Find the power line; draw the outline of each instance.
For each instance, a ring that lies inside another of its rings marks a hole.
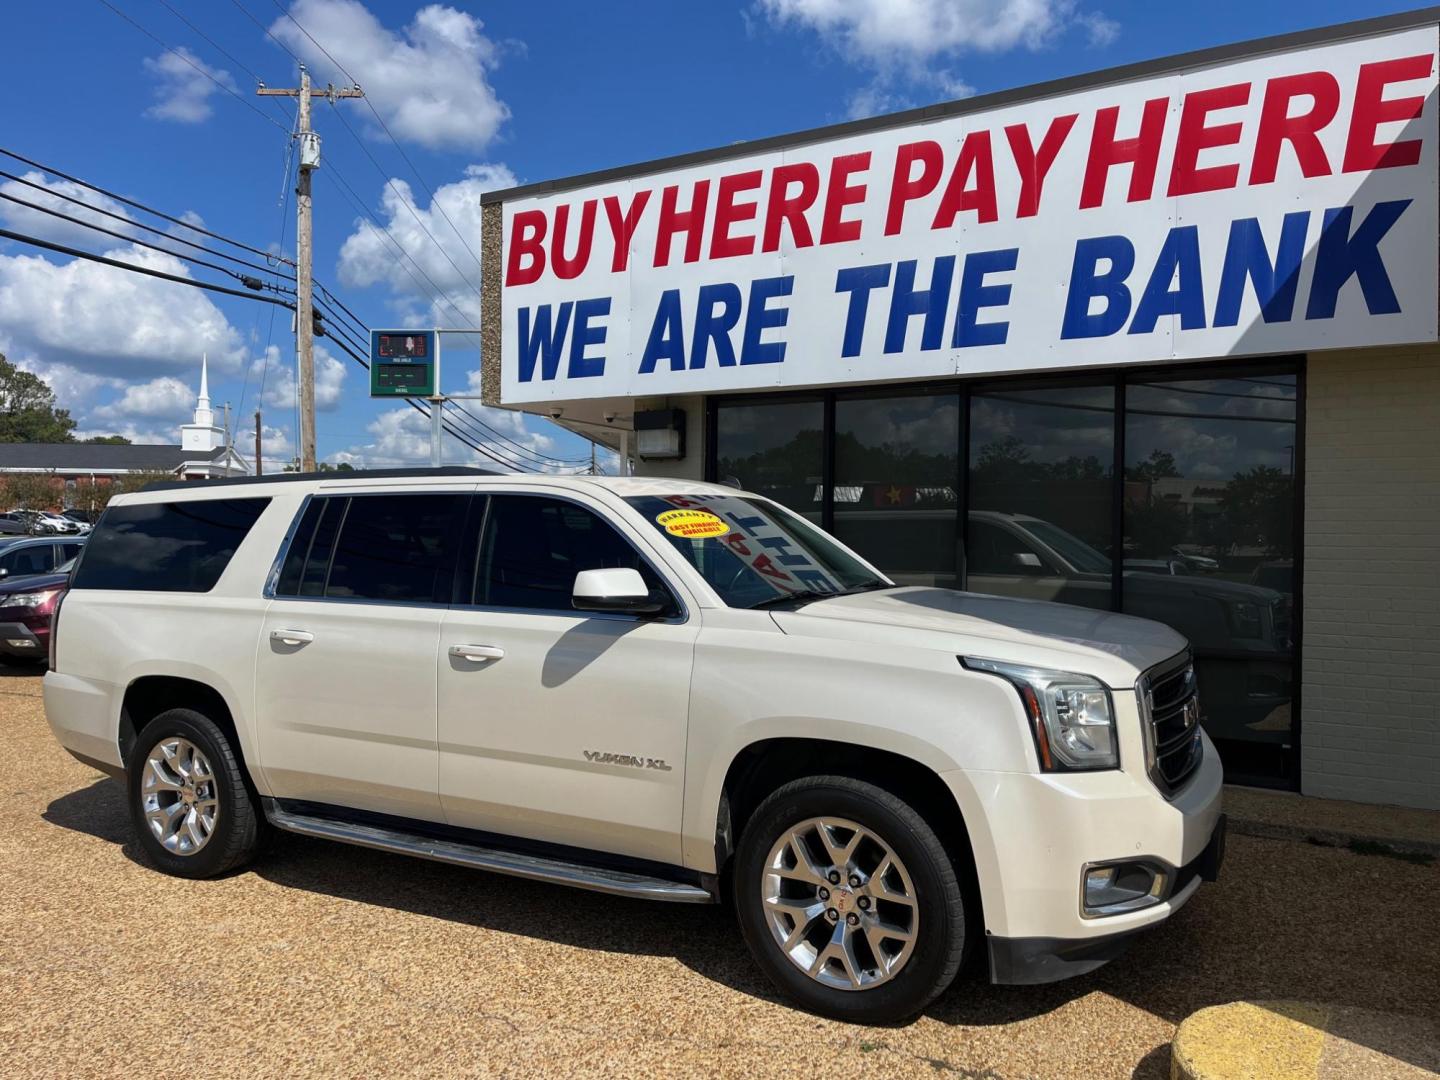
[[[177,243],[226,259],[239,265],[265,273],[277,272],[275,265],[264,266],[195,242],[187,240],[172,233],[136,220],[125,215],[110,211],[86,201],[54,190],[42,184],[4,170],[0,170],[1,177],[43,193],[50,197],[82,207],[93,213],[119,221],[146,232],[165,237]],[[288,275],[293,279],[293,274]]]
[[[113,4],[108,0],[97,0],[106,8],[144,34],[169,53],[175,56],[204,77],[217,87],[243,104],[262,119],[284,131],[284,127],[271,116],[265,113],[247,99],[239,95],[234,89],[217,79],[206,69],[190,60],[184,53],[172,47],[163,40]]]
[[[0,229],[0,237],[74,257],[208,291],[259,301],[293,310],[293,305],[285,300],[261,295],[254,292],[238,290],[194,279],[179,276],[98,255],[5,229]]]
[[[172,250],[104,227],[0,191],[0,198],[28,208],[34,211],[55,217],[87,229],[126,241],[134,245],[164,253],[178,259],[230,275],[252,290],[259,291],[267,287],[261,280],[209,261],[181,254]],[[291,291],[275,286],[271,289],[277,293]]]
[[[0,154],[103,195],[118,202],[190,230],[268,259],[272,259],[293,266],[292,261],[227,237],[160,211],[51,167],[46,166],[11,150],[0,147]]]

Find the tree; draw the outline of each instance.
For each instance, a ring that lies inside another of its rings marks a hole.
[[[1134,480],[1152,480],[1164,478],[1178,478],[1182,474],[1178,472],[1173,454],[1156,448],[1146,460],[1126,468],[1126,478]]]
[[[73,442],[74,421],[67,410],[56,408],[54,392],[40,377],[17,367],[0,354],[0,443],[32,442]]]
[[[1218,500],[1221,513],[1221,525],[1226,543],[1262,547],[1270,555],[1288,557],[1293,554],[1294,492],[1292,477],[1277,467],[1260,465],[1244,473],[1236,473]]]
[[[131,440],[123,436],[117,435],[107,435],[105,436],[93,436],[80,441],[85,444],[104,445],[131,445]]]
[[[35,510],[49,510],[57,508],[64,489],[50,472],[36,472],[24,473],[18,472],[0,475],[0,485],[3,489],[3,509],[21,508]]]

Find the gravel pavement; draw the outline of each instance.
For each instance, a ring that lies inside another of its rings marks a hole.
[[[1234,836],[1221,884],[1205,887],[1171,922],[1098,973],[1045,988],[991,988],[972,970],[920,1019],[904,1027],[865,1028],[819,1019],[781,1004],[755,971],[726,910],[612,898],[295,837],[283,837],[250,869],[220,881],[194,882],[164,877],[140,862],[117,785],[69,758],[49,734],[34,673],[0,670],[0,1074],[6,1077],[107,1075],[328,1076],[568,1075],[760,1076],[1168,1077],[1170,1040],[1178,1022],[1195,1009],[1236,999],[1294,998],[1425,1016],[1440,1015],[1440,866],[1290,841]]]

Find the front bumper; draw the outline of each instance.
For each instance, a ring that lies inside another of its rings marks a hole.
[[[39,661],[48,659],[48,639],[41,638],[30,627],[18,622],[0,622],[0,655]]]
[[[1075,939],[1048,937],[1007,938],[991,936],[987,938],[991,982],[1003,985],[1034,985],[1057,981],[1084,974],[1096,969],[1125,952],[1144,929],[1135,929],[1101,936]],[[1168,909],[1173,912],[1194,894],[1201,881],[1217,881],[1225,853],[1226,819],[1222,813],[1206,847],[1197,858],[1176,872]]]
[[[1191,893],[1173,876],[1160,903],[1112,914],[1088,916],[1082,909],[1082,876],[1087,865],[1139,861],[1179,871],[1196,863],[1213,839],[1220,816],[1223,771],[1212,743],[1202,735],[1202,760],[1184,787],[1170,798],[1163,796],[1145,772],[1138,717],[1133,719],[1133,700],[1116,694],[1116,705],[1121,714],[1121,769],[1086,773],[988,772],[961,769],[942,774],[964,817],[974,861],[987,936],[1003,939],[1045,939],[1080,942],[1134,932],[1164,921]]]

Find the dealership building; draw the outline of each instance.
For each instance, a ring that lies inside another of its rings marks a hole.
[[[485,197],[482,386],[488,403],[544,415],[615,448],[637,473],[731,483],[776,499],[832,531],[897,581],[1056,601],[1166,621],[1192,641],[1206,723],[1233,780],[1361,801],[1440,809],[1440,191],[1437,187],[1437,8],[1229,46],[891,115],[497,192]]]

